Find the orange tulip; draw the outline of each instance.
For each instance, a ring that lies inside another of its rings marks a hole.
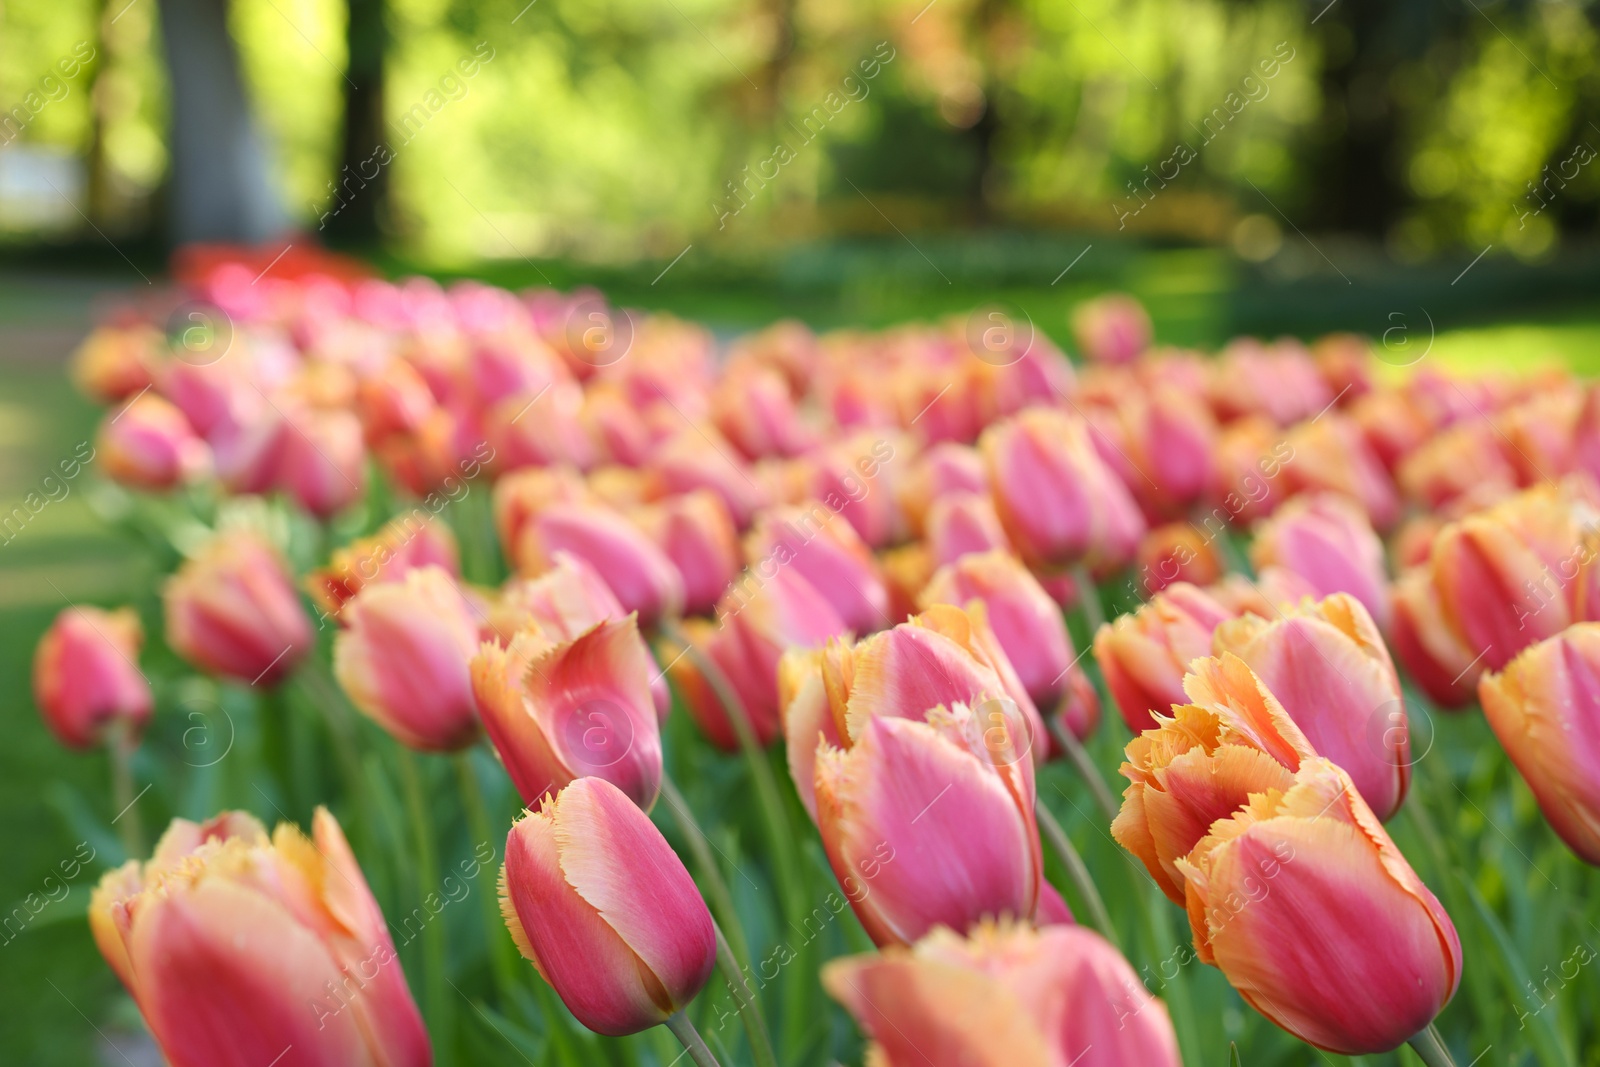
[[[1221,819],[1177,866],[1185,881],[1186,903],[1199,959],[1217,966],[1245,1000],[1276,1024],[1317,1048],[1351,1056],[1393,1050],[1428,1026],[1457,990],[1462,966],[1461,944],[1449,917],[1398,850],[1341,768],[1323,758],[1303,761],[1290,788],[1257,794],[1231,818]]]
[[[1183,681],[1193,703],[1174,706],[1171,717],[1159,716],[1155,725],[1129,742],[1121,773],[1130,780],[1120,812],[1110,828],[1115,839],[1143,862],[1158,886],[1176,903],[1184,903],[1184,877],[1176,864],[1205,836],[1214,822],[1228,817],[1247,803],[1251,794],[1289,788],[1300,763],[1316,753],[1280,703],[1242,661],[1226,653],[1219,659],[1199,658]]]
[[[273,684],[287,674],[311,647],[313,636],[308,618],[296,594],[289,575],[277,552],[263,538],[242,528],[217,534],[195,557],[184,563],[165,585],[166,639],[171,647],[197,667],[250,684]]]
[[[1411,677],[1434,702],[1446,708],[1459,708],[1471,703],[1480,677],[1485,669],[1480,655],[1472,651],[1446,620],[1431,570],[1423,565],[1406,570],[1395,582],[1391,591],[1393,614],[1390,638],[1395,653]]]
[[[983,924],[964,939],[946,929],[937,929],[910,949],[890,949],[881,954],[838,959],[823,967],[822,982],[829,995],[844,1005],[874,1042],[866,1062],[893,1067],[1178,1067],[1182,1062],[1166,1006],[1148,994],[1130,964],[1102,937],[1081,927],[1055,925],[1035,931],[1018,924]]]
[[[1173,522],[1151,529],[1140,542],[1136,556],[1139,578],[1139,594],[1150,596],[1180,581],[1204,587],[1220,579],[1227,569],[1214,537],[1208,535],[1191,522]]]
[[[360,538],[334,551],[327,565],[312,572],[305,581],[307,592],[320,609],[331,616],[339,616],[345,603],[369,583],[399,580],[410,571],[427,566],[439,567],[452,577],[460,578],[459,552],[454,534],[448,524],[418,510],[392,520],[370,537]]]
[[[152,701],[150,686],[136,663],[143,635],[138,616],[130,607],[108,612],[92,607],[75,607],[62,610],[36,647],[33,663],[33,694],[47,725],[62,743],[73,748],[89,748],[112,723],[120,723],[136,735],[151,715]]]
[[[1213,631],[1233,614],[1207,593],[1187,583],[1179,583],[1164,590],[1134,612],[1120,616],[1095,634],[1093,651],[1111,693],[1128,727],[1136,733],[1156,725],[1151,713],[1166,714],[1171,707],[1184,702],[1183,679],[1191,661],[1211,653]]]
[[[1363,510],[1357,503],[1337,494],[1321,493],[1294,497],[1258,527],[1250,548],[1250,561],[1258,572],[1270,566],[1283,566],[1306,580],[1319,598],[1337,592],[1348,593],[1358,599],[1381,628],[1386,630],[1389,613],[1383,545]]]
[[[505,864],[501,873],[501,908],[514,941],[581,1023],[598,1033],[621,1037],[662,1023],[692,1000],[709,979],[717,956],[712,918],[685,868],[647,816],[623,793],[603,778],[578,778],[513,825],[507,839]]]
[[[1379,530],[1391,529],[1400,517],[1400,500],[1394,481],[1369,447],[1358,426],[1347,416],[1336,410],[1331,410],[1315,418],[1298,424],[1288,431],[1284,442],[1294,458],[1282,467],[1292,492],[1332,492],[1348,497],[1363,508],[1372,526]]]
[[[1406,711],[1398,676],[1377,627],[1356,598],[1338,592],[1319,602],[1290,607],[1269,620],[1253,614],[1220,623],[1214,634],[1214,649],[1238,655],[1282,705],[1319,754],[1335,761],[1349,773],[1370,807],[1385,821],[1398,811],[1408,787],[1411,761]]]
[[[401,580],[365,586],[344,608],[343,627],[335,637],[333,656],[334,675],[355,706],[407,746],[424,751],[452,751],[472,744],[478,733],[469,666],[478,648],[479,624],[474,611],[453,578],[441,568],[430,566],[410,571]]]
[[[1584,622],[1521,652],[1502,672],[1485,674],[1477,685],[1486,719],[1537,799],[1549,823],[1576,854],[1590,864],[1600,865],[1600,781],[1595,772],[1600,763],[1600,623]]]
[[[88,919],[98,948],[132,996],[171,1067],[253,1067],[274,1062],[319,1067],[370,1065],[426,1067],[433,1062],[429,1039],[410,992],[387,925],[335,818],[319,807],[310,840],[292,825],[281,824],[271,836],[250,814],[231,811],[202,824],[175,819],[146,863],[132,860],[105,875],[91,897]]]

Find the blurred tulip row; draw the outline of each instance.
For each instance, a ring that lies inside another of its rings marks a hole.
[[[1242,1006],[1316,1049],[1352,1057],[1410,1047],[1430,1066],[1478,1049],[1436,1018],[1477,966],[1437,895],[1385,828],[1414,792],[1415,720],[1481,700],[1485,719],[1554,831],[1583,862],[1600,865],[1600,393],[1560,374],[1468,379],[1385,364],[1361,337],[1233,342],[1214,355],[1157,347],[1142,307],[1119,294],[1081,304],[1070,320],[1075,362],[1032,326],[988,310],[944,323],[819,335],[788,321],[721,346],[700,326],[608,305],[601,295],[383,280],[314,257],[269,278],[225,256],[193,258],[176,293],[108,315],[77,355],[77,382],[108,407],[95,447],[119,516],[176,560],[160,592],[165,646],[181,660],[152,683],[135,610],[68,607],[37,645],[33,690],[63,745],[110,748],[128,861],[105,875],[89,908],[93,937],[173,1067],[477,1063],[463,1031],[484,1023],[503,1061],[781,1064],[1220,1064],[1197,967],[1151,983],[1150,965],[1183,957],[1221,973],[1229,1037],[1261,1033]],[[138,778],[173,769],[143,754],[188,671],[215,679],[247,716],[264,780],[233,780],[234,803],[285,817],[273,832],[246,810],[187,811],[145,852]]]

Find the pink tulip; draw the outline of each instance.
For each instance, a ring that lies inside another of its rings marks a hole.
[[[1357,599],[1337,592],[1318,603],[1292,607],[1270,620],[1251,614],[1219,624],[1214,635],[1214,649],[1235,653],[1276,697],[1319,754],[1330,758],[1346,769],[1379,819],[1386,821],[1398,811],[1408,787],[1411,762],[1407,716],[1398,676],[1376,625]]]
[[[514,555],[520,572],[534,576],[552,567],[556,554],[564,551],[587,561],[605,580],[625,610],[638,613],[643,624],[652,624],[659,618],[679,615],[684,603],[684,583],[676,567],[660,548],[616,511],[599,505],[553,504],[531,518],[521,532]]]
[[[803,421],[791,395],[788,383],[777,370],[749,367],[726,374],[713,393],[711,399],[712,416],[721,432],[751,461],[766,456],[797,456],[816,444],[816,435]]]
[[[523,467],[568,464],[584,471],[595,465],[599,457],[588,428],[582,418],[585,399],[582,388],[574,381],[555,381],[538,392],[513,394],[497,402],[484,412],[483,422],[486,438],[494,449],[498,469],[509,470]]]
[[[1179,582],[1205,587],[1221,579],[1227,567],[1216,542],[1216,534],[1202,529],[1191,522],[1180,521],[1152,528],[1140,542],[1136,558],[1138,569],[1138,593],[1149,596]]]
[[[370,537],[360,538],[334,551],[327,565],[314,571],[307,577],[305,585],[314,602],[329,615],[338,616],[346,603],[367,584],[399,580],[411,571],[424,567],[438,567],[454,578],[460,578],[459,551],[454,534],[447,523],[419,510],[396,517]]]
[[[1017,924],[982,925],[964,940],[948,929],[935,930],[910,949],[834,960],[822,972],[823,987],[850,1012],[874,1042],[866,1062],[889,1067],[1179,1067],[1182,1059],[1166,1007],[1148,993],[1130,964],[1100,935],[1078,926],[1054,925],[1034,931]]]
[[[1108,293],[1077,305],[1071,316],[1072,330],[1082,355],[1090,362],[1116,364],[1129,362],[1149,348],[1152,338],[1152,325],[1148,314],[1136,298],[1126,294]]]
[[[402,580],[365,586],[344,608],[342,630],[336,635],[333,654],[335,676],[356,707],[407,746],[424,751],[451,751],[470,745],[478,735],[469,666],[478,648],[479,623],[466,598],[447,571],[432,566],[409,571]]]
[[[365,450],[360,421],[349,411],[297,405],[286,408],[276,443],[276,485],[312,514],[324,520],[360,498],[366,490]]]
[[[1134,612],[1119,617],[1095,634],[1093,650],[1109,689],[1129,729],[1136,733],[1156,726],[1152,713],[1167,714],[1173,705],[1184,703],[1183,677],[1193,659],[1211,654],[1213,632],[1219,624],[1231,617],[1231,612],[1207,593],[1183,582],[1164,590]]]
[[[847,628],[857,633],[873,632],[890,624],[888,592],[871,552],[846,520],[816,500],[797,506],[768,509],[759,516],[744,544],[746,561],[757,576],[772,568],[791,567],[829,601]]]
[[[1397,523],[1400,513],[1400,500],[1394,481],[1367,444],[1358,426],[1340,411],[1331,410],[1319,417],[1293,427],[1283,439],[1294,458],[1282,466],[1285,478],[1292,492],[1303,493],[1330,492],[1343,495],[1361,506],[1375,529],[1388,531]]]
[[[656,800],[662,772],[662,750],[651,680],[659,673],[642,641],[633,616],[606,621],[558,645],[533,628],[516,635],[508,648],[486,643],[472,663],[472,685],[486,730],[525,802],[531,804],[582,776],[605,778],[646,811]]]
[[[829,859],[860,921],[877,945],[910,944],[940,924],[963,932],[985,917],[1032,920],[1038,901],[1041,860],[1033,814],[1034,792],[1032,762],[1010,746],[991,752],[984,726],[966,705],[928,709],[919,720],[875,716],[865,723],[850,749],[826,749],[818,755],[815,773],[818,824]]]
[[[1461,708],[1471,703],[1484,670],[1481,655],[1473,651],[1447,621],[1431,569],[1423,565],[1406,570],[1396,581],[1392,589],[1393,616],[1390,637],[1395,654],[1419,687],[1437,704],[1448,709]]]
[[[905,535],[906,519],[895,496],[902,469],[915,452],[915,445],[902,435],[866,431],[807,456],[802,462],[807,468],[807,498],[818,500],[850,522],[863,542],[875,549],[898,541]]]
[[[1282,428],[1312,418],[1332,403],[1335,397],[1322,378],[1308,350],[1298,340],[1284,339],[1266,344],[1253,338],[1239,338],[1228,344],[1211,365],[1210,399],[1219,416],[1226,421],[1249,415],[1263,415]]]
[[[211,455],[206,443],[197,436],[180,410],[154,393],[142,393],[116,413],[107,416],[99,431],[97,448],[110,478],[119,482],[140,489],[165,490],[195,480],[211,469]]]
[[[992,499],[986,494],[955,491],[936,499],[927,511],[925,526],[925,545],[935,566],[952,563],[969,554],[1010,550],[1010,543]]]
[[[411,995],[389,929],[335,818],[319,807],[310,840],[294,827],[283,823],[272,836],[249,813],[229,812],[201,825],[175,819],[146,863],[132,860],[105,875],[91,897],[88,919],[97,945],[134,1000],[171,1067],[257,1067],[274,1062],[299,1067],[349,1067],[358,1063],[395,1067],[429,1067],[433,1058],[428,1036]]]
[[[494,484],[492,502],[496,530],[503,550],[508,558],[514,558],[524,530],[535,516],[554,504],[592,503],[594,496],[579,471],[567,466],[533,467],[514,470],[499,478]]]
[[[721,498],[709,490],[697,490],[631,510],[629,516],[671,560],[683,580],[685,591],[684,612],[694,614],[708,613],[738,574],[741,561],[737,532]]]
[[[108,612],[92,607],[64,608],[40,640],[33,658],[33,695],[47,725],[65,746],[82,749],[94,745],[108,728],[118,723],[137,736],[150,716],[152,705],[151,687],[136,663],[144,634],[137,615],[130,607]]]
[[[1383,545],[1363,509],[1351,500],[1335,494],[1323,493],[1294,498],[1258,528],[1250,549],[1251,562],[1258,572],[1270,566],[1283,566],[1306,580],[1319,598],[1335,593],[1347,593],[1359,600],[1382,630],[1388,629],[1389,610]]]
[[[988,428],[980,440],[996,509],[1012,544],[1030,566],[1068,567],[1082,562],[1092,567],[1112,567],[1130,561],[1146,525],[1126,487],[1097,455],[1085,422],[1051,409],[1034,408]]]
[[[913,461],[906,477],[898,486],[899,502],[912,534],[922,535],[925,518],[936,501],[952,493],[987,494],[988,485],[981,454],[969,445],[946,442],[930,447]]]
[[[312,629],[285,567],[275,550],[260,536],[242,529],[221,532],[168,579],[164,592],[167,643],[183,657],[200,668],[250,684],[274,684],[292,670],[313,643]]]
[[[767,492],[735,449],[713,427],[684,427],[675,437],[658,448],[652,457],[648,468],[657,486],[657,495],[664,496],[686,493],[698,489],[708,489],[721,497],[736,525],[741,530],[748,527],[756,512],[770,502]]]
[[[82,342],[72,356],[71,377],[81,391],[99,403],[112,404],[138,393],[151,384],[167,347],[165,338],[157,328],[149,324],[125,325],[108,324],[97,327]]]
[[[648,818],[622,791],[600,777],[579,778],[514,824],[508,836],[501,880],[501,906],[514,941],[581,1023],[599,1033],[618,1037],[660,1024],[689,1004],[709,979],[717,957],[712,919],[686,869]]]

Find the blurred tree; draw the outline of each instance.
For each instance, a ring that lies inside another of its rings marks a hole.
[[[238,59],[227,25],[227,0],[159,0],[164,50],[171,88],[171,166],[167,212],[173,241],[263,241],[277,234],[286,221],[271,181],[262,137],[241,82]]]
[[[349,245],[375,244],[385,227],[389,184],[388,167],[375,164],[375,151],[388,141],[385,107],[385,68],[389,39],[384,0],[349,0],[346,36],[348,58],[343,87],[343,127],[340,145],[339,186],[352,174],[364,183],[360,195],[352,198],[346,206],[329,217],[326,234],[331,242]]]

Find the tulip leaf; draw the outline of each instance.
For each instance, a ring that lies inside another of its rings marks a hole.
[[[1547,1067],[1575,1067],[1575,1061],[1556,1028],[1554,1013],[1545,1011],[1549,1004],[1530,1002],[1526,992],[1533,985],[1527,969],[1506,930],[1471,880],[1458,872],[1458,878],[1470,897],[1480,921],[1489,932],[1496,950],[1495,959],[1510,1002],[1524,1005],[1518,1012],[1519,1018],[1530,1034],[1539,1062]]]

